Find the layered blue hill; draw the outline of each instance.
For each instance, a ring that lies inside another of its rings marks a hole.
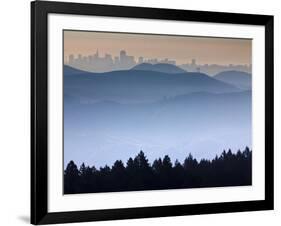
[[[77,69],[67,65],[64,65],[64,74],[71,75],[75,74],[79,74],[90,73],[79,69]]]
[[[247,89],[245,90],[251,89],[252,83],[252,78],[251,74],[245,72],[239,71],[223,71],[225,72],[221,72],[214,76],[214,78],[220,81],[233,85],[242,89]]]
[[[64,160],[66,165],[71,159],[80,164],[84,161],[91,165],[99,166],[110,165],[117,159],[125,161],[130,157],[136,155],[141,149],[145,152],[150,161],[167,154],[173,159],[183,159],[191,152],[195,158],[212,158],[217,154],[221,153],[223,149],[230,148],[236,150],[251,146],[251,91],[244,91],[229,82],[225,82],[201,73],[186,72],[182,73],[169,73],[150,70],[133,70],[115,71],[104,73],[94,73],[86,72],[65,66],[64,71]]]
[[[107,100],[116,101],[121,103],[134,102],[151,102],[159,100],[165,97],[171,97],[196,92],[224,93],[240,91],[237,87],[215,79],[202,73],[191,72],[179,73],[167,73],[155,71],[132,70],[116,71],[101,73],[95,73],[76,71],[65,66],[64,75],[64,94],[69,97],[70,96],[91,101]]]

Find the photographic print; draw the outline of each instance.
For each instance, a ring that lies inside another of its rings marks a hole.
[[[274,129],[273,28],[274,18],[270,15],[263,15],[156,8],[40,1],[33,1],[31,5],[31,196],[31,224],[65,223],[142,218],[224,213],[246,211],[270,210],[274,209]]]
[[[252,50],[252,40],[248,39],[148,34],[63,30],[64,54],[63,84],[64,106],[64,194],[172,189],[235,186],[248,186],[252,184]]]

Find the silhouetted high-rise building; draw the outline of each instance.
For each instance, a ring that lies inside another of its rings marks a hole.
[[[74,64],[74,55],[72,54],[70,55],[69,56],[69,61],[68,61],[70,65]]]
[[[126,57],[126,51],[125,50],[121,50],[120,53],[120,61],[124,60]]]
[[[192,59],[191,64],[193,66],[197,65],[196,64],[196,59]]]
[[[140,64],[144,62],[144,58],[142,56],[138,58],[138,63]]]

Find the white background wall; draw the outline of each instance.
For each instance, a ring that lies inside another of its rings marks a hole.
[[[0,3],[1,12],[0,17],[1,32],[0,37],[0,155],[0,225],[24,225],[29,223],[30,194],[30,167],[30,94],[30,2],[26,0],[7,0]],[[220,11],[244,13],[265,14],[275,15],[275,138],[275,211],[269,211],[194,216],[115,221],[107,222],[85,223],[80,225],[88,225],[93,224],[101,226],[154,225],[194,225],[198,226],[205,225],[214,225],[218,226],[223,225],[233,226],[240,225],[280,225],[281,219],[281,205],[280,192],[281,186],[280,179],[281,165],[279,161],[280,157],[281,139],[278,138],[281,136],[280,118],[281,112],[281,87],[280,68],[278,64],[281,60],[280,42],[281,38],[281,10],[280,1],[276,0],[258,0],[254,1],[250,0],[234,0],[230,1],[220,0],[171,0],[151,0],[147,1],[141,0],[120,0],[116,1],[112,0],[87,0],[82,1],[103,4],[113,4],[137,6],[199,10],[210,11]]]

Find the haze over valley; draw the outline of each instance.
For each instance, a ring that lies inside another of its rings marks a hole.
[[[251,74],[234,70],[222,72],[212,76],[199,72],[190,72],[173,64],[163,63],[156,64],[142,63],[125,70],[118,70],[100,73],[96,73],[80,70],[64,65],[64,161],[66,165],[71,159],[79,164],[83,162],[97,166],[111,165],[118,159],[125,161],[130,157],[136,155],[140,150],[144,151],[149,159],[153,160],[168,154],[174,162],[177,159],[182,160],[190,153],[198,159],[203,158],[210,159],[221,153],[223,149],[242,150],[247,146],[251,148],[251,130],[252,126],[251,117],[251,104],[252,100],[251,85]]]

